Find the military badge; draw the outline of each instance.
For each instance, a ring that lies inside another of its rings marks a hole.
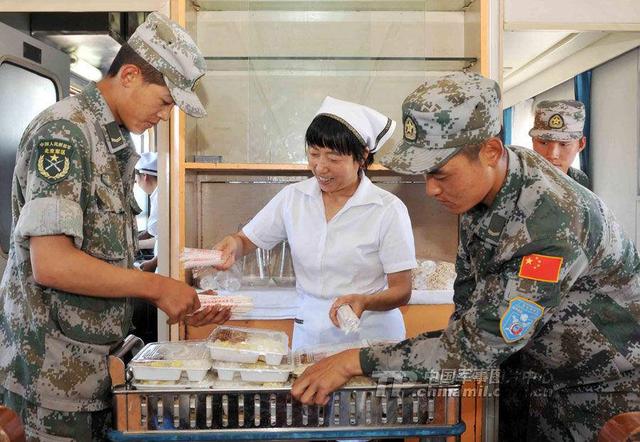
[[[563,257],[557,257],[534,254],[523,256],[520,267],[519,276],[522,278],[545,282],[556,283],[558,282],[563,261]]]
[[[417,126],[414,120],[411,116],[406,116],[404,123],[404,138],[409,141],[416,141],[417,137]]]
[[[191,91],[195,91],[195,90],[198,86],[201,80],[204,76],[203,74],[202,76],[198,77],[193,83],[192,88],[191,86]]]
[[[519,296],[509,301],[509,306],[503,315],[500,321],[500,332],[505,342],[510,343],[515,342],[524,337],[528,331],[534,327],[537,321],[543,316],[544,308],[535,302]]]
[[[565,126],[565,122],[560,114],[555,114],[549,118],[548,122],[548,126],[552,129],[561,129]]]
[[[50,139],[43,139],[38,142],[37,147],[38,155],[36,164],[37,174],[49,184],[53,184],[61,181],[68,176],[71,168],[71,155],[74,147],[66,140]]]

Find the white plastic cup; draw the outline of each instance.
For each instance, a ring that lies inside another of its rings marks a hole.
[[[360,325],[360,320],[351,307],[347,304],[343,304],[338,308],[337,313],[337,317],[340,328],[342,330],[347,334],[357,331]]]

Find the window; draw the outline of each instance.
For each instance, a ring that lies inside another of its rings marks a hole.
[[[53,80],[19,65],[9,62],[0,63],[0,109],[2,109],[2,116],[0,120],[0,248],[4,253],[8,253],[11,227],[11,186],[17,150],[22,134],[32,119],[45,109],[56,102],[58,98],[58,92]]]

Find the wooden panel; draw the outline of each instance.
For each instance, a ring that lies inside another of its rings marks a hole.
[[[412,338],[424,332],[444,329],[447,325],[450,316],[454,310],[453,304],[443,304],[441,305],[408,305],[400,308],[403,315],[406,331],[407,338]]]
[[[200,199],[195,197],[197,194],[197,183],[196,176],[189,174],[185,176],[185,213],[186,219],[185,246],[190,247],[198,247],[198,223],[199,219],[198,214],[199,208],[198,204]]]

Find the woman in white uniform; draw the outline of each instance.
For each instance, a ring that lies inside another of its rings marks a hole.
[[[408,303],[411,291],[410,270],[416,267],[414,240],[410,221],[406,207],[396,196],[374,185],[365,174],[368,165],[372,164],[374,154],[393,133],[395,122],[371,108],[327,97],[306,132],[308,166],[315,177],[285,187],[238,233],[226,237],[214,247],[222,251],[226,261],[218,268],[227,270],[237,259],[259,248],[270,249],[286,238],[290,245],[299,297],[299,307],[294,329],[292,349],[308,348],[319,344],[348,343],[363,339],[378,340],[401,340],[406,336],[403,319],[398,307]],[[359,332],[346,334],[337,327],[336,310],[343,304],[348,304],[361,319]]]

